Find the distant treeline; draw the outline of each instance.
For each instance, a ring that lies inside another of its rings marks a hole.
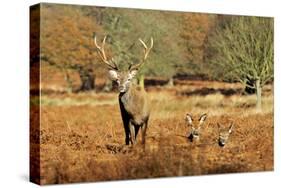
[[[85,6],[50,4],[43,3],[40,7],[31,9],[31,27],[38,27],[38,23],[41,23],[40,32],[40,59],[36,50],[31,48],[31,64],[41,59],[41,63],[58,68],[64,76],[70,91],[72,90],[72,78],[71,71],[75,71],[80,75],[81,83],[81,91],[95,89],[95,78],[105,76],[106,70],[99,59],[92,40],[95,35],[99,41],[107,34],[106,47],[106,52],[109,57],[114,57],[120,69],[127,69],[129,65],[140,62],[143,51],[137,39],[141,38],[147,42],[152,36],[154,40],[154,46],[146,63],[142,68],[140,75],[149,76],[164,77],[170,80],[168,84],[173,84],[173,78],[207,79],[229,81],[239,81],[246,85],[255,89],[273,80],[273,18],[252,17],[179,12],[147,10]],[[38,35],[31,33],[31,47],[39,40]],[[41,19],[38,19],[39,14]]]

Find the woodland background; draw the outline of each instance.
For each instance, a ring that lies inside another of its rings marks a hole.
[[[100,40],[107,34],[107,54],[118,60],[118,66],[124,69],[130,65],[139,62],[142,52],[137,38],[141,38],[147,41],[153,36],[155,45],[149,59],[138,78],[140,85],[146,80],[149,85],[149,78],[161,79],[163,84],[174,85],[174,79],[187,79],[216,80],[230,82],[241,82],[245,87],[246,94],[257,93],[257,103],[261,102],[261,93],[263,85],[273,81],[273,19],[269,18],[238,16],[161,11],[122,9],[101,7],[42,4],[42,10],[40,16],[33,16],[31,22],[31,28],[39,23],[41,16],[40,58],[35,49],[31,49],[31,65],[41,59],[42,66],[47,68],[42,73],[43,80],[50,81],[57,71],[65,80],[65,89],[69,92],[75,92],[91,90],[100,90],[107,91],[111,90],[111,85],[108,81],[98,88],[98,80],[105,77],[106,70],[100,61],[93,43],[93,37],[97,36]],[[31,36],[31,46],[38,41],[38,36]],[[39,14],[39,10],[36,11],[32,14]]]

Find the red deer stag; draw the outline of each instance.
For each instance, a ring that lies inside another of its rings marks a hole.
[[[95,36],[94,40],[97,51],[103,63],[105,63],[108,69],[110,79],[114,81],[118,84],[119,96],[119,103],[123,124],[125,132],[125,143],[127,146],[131,142],[132,145],[136,144],[136,140],[139,129],[141,129],[141,143],[145,145],[145,139],[146,131],[150,114],[149,100],[147,94],[144,89],[134,85],[131,81],[135,76],[144,62],[147,58],[149,53],[153,46],[153,38],[151,38],[151,43],[149,48],[140,38],[139,40],[144,48],[144,56],[141,62],[136,64],[131,65],[128,70],[124,71],[119,70],[117,65],[113,58],[110,60],[107,59],[104,48],[106,40],[106,35],[102,42],[101,46],[98,45]]]

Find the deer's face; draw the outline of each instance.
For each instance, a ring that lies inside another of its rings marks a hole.
[[[111,80],[115,81],[118,85],[118,89],[120,93],[124,93],[127,92],[130,87],[131,83],[131,81],[135,76],[137,74],[137,70],[130,70],[122,72],[120,71],[113,70],[109,70],[109,76]]]
[[[228,141],[231,133],[232,133],[233,124],[229,125],[231,126],[227,128],[221,128],[223,127],[219,124],[218,123],[219,134],[218,143],[220,147],[224,147]]]
[[[190,133],[188,137],[192,142],[195,138],[195,140],[199,140],[200,133],[201,127],[204,123],[207,117],[207,114],[204,114],[199,117],[199,119],[193,119],[192,115],[190,114],[186,114],[186,119],[185,117],[188,126],[190,127]]]

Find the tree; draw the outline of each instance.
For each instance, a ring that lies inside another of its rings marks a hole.
[[[104,37],[100,35],[107,35],[107,41],[109,48],[111,48],[118,65],[122,69],[127,69],[130,64],[138,63],[142,58],[143,54],[141,45],[138,40],[140,38],[144,40],[148,45],[151,37],[154,39],[154,46],[145,64],[140,71],[138,76],[139,84],[143,85],[144,76],[161,76],[167,78],[172,78],[176,73],[178,69],[184,63],[183,56],[182,39],[179,37],[181,29],[180,18],[180,13],[159,11],[125,9],[107,8],[101,8],[89,7],[84,9],[87,13],[86,14],[98,19],[105,32],[100,34],[99,39]]]
[[[183,39],[184,43],[184,48],[185,52],[184,55],[186,59],[187,62],[185,68],[188,69],[184,71],[195,74],[204,74],[205,72],[204,58],[205,48],[205,44],[208,38],[209,34],[209,33],[214,27],[217,16],[215,15],[210,14],[194,13],[183,13],[182,17],[182,21],[183,27],[181,33],[181,38]]]
[[[249,17],[239,17],[235,16],[230,18],[213,33],[208,42],[208,49],[214,53],[208,58],[210,58],[209,62],[217,74],[229,79],[239,81],[249,88],[254,88],[256,92],[256,106],[258,110],[261,110],[262,87],[269,81],[273,79],[273,18]],[[253,82],[255,84],[248,84]]]
[[[52,5],[42,4],[41,13],[42,22],[41,33],[41,59],[43,63],[45,62],[57,68],[65,75],[65,79],[68,85],[68,90],[72,92],[73,85],[69,71],[74,71],[78,73],[81,81],[81,85],[79,90],[89,90],[94,89],[95,74],[96,70],[99,66],[97,55],[94,48],[92,36],[94,32],[101,32],[101,27],[97,24],[95,20],[85,16],[79,6],[61,5]],[[95,70],[93,70],[93,64],[95,64]]]

